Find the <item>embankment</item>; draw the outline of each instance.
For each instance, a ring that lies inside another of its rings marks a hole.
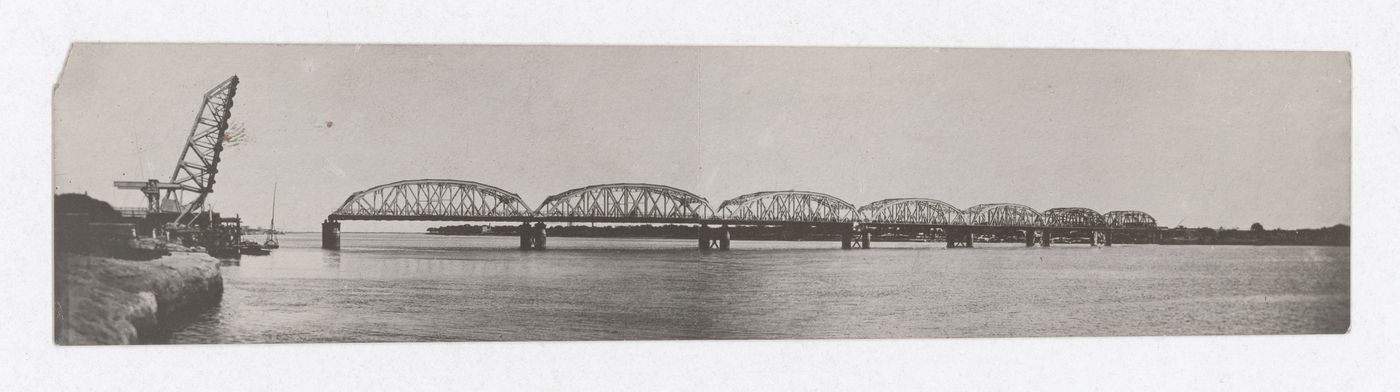
[[[218,260],[201,253],[177,252],[153,260],[137,261],[63,252],[55,254],[55,342],[61,345],[132,344],[147,342],[175,320],[204,311],[220,302],[223,292],[223,283]]]

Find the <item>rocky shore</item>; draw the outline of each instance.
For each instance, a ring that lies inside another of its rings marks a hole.
[[[174,321],[197,314],[219,303],[223,292],[223,283],[218,260],[202,253],[178,252],[152,260],[138,261],[65,252],[58,252],[55,257],[55,342],[61,345],[88,345],[148,343],[168,329]]]

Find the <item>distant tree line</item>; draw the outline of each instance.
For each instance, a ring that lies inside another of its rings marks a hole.
[[[1170,244],[1244,245],[1307,245],[1350,246],[1350,227],[1344,224],[1312,229],[1296,229],[1290,230],[1280,229],[1266,230],[1261,223],[1254,223],[1249,230],[1199,227],[1201,228],[1188,228],[1180,226],[1163,231],[1163,243]]]

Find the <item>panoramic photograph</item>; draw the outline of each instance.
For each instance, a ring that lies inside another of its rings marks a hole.
[[[706,46],[145,44],[74,43],[53,90],[54,342],[59,345],[495,341],[834,339],[1344,334],[1351,327],[1351,57],[1347,52]]]

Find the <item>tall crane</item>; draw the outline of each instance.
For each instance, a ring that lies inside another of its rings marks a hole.
[[[205,93],[194,123],[169,182],[161,182],[155,179],[144,181],[117,181],[113,184],[120,189],[140,190],[145,194],[148,204],[148,213],[179,213],[172,223],[178,226],[187,226],[193,223],[203,211],[208,194],[212,193],[224,140],[239,79],[235,74]],[[164,199],[159,198],[164,191]]]

